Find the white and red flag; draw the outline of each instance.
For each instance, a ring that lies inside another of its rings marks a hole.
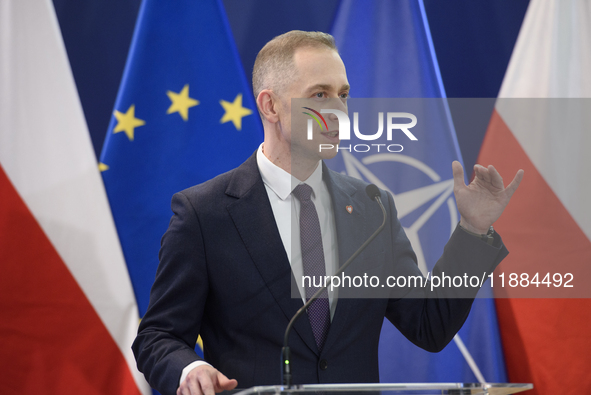
[[[35,1],[8,0],[0,2],[0,353],[0,372],[2,393],[85,394],[146,394],[150,391],[135,367],[130,348],[138,323],[137,307],[72,75],[51,0]]]
[[[498,292],[498,281],[494,286],[497,296],[497,310],[508,374],[511,382],[533,382],[535,394],[573,394],[588,393],[591,389],[589,370],[591,366],[591,300],[589,296],[591,276],[591,104],[591,3],[583,1],[531,0],[508,67],[478,161],[483,165],[494,164],[501,174],[511,176],[520,168],[525,169],[525,177],[500,220],[495,224],[511,252],[499,269],[505,272],[505,282],[511,272],[520,276],[525,272],[529,280],[514,284]]]

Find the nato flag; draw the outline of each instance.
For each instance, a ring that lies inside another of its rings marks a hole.
[[[376,152],[376,146],[366,153],[366,145],[360,145],[358,150],[343,151],[328,165],[334,169],[368,181],[392,192],[398,211],[398,215],[418,257],[420,269],[425,273],[433,268],[459,218],[453,194],[452,160],[462,161],[448,107],[445,99],[445,92],[440,75],[422,0],[381,1],[368,2],[342,0],[332,31],[346,67],[353,97],[398,99],[362,101],[362,106],[387,106],[382,111],[403,111],[417,115],[418,122],[412,130],[418,139],[413,142],[400,133]],[[471,313],[457,337],[440,354],[431,354],[416,347],[406,339],[388,321],[384,324],[380,341],[380,379],[384,382],[507,382],[493,299],[476,299]],[[355,99],[351,99],[349,113],[354,112]],[[390,152],[386,148],[387,144],[396,144]],[[365,116],[374,118],[375,112]],[[341,146],[350,144],[341,140]]]

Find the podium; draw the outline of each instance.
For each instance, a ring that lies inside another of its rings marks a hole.
[[[236,392],[233,395],[349,395],[433,395],[438,394],[461,395],[507,395],[529,390],[533,388],[533,384],[495,383],[396,383],[389,384],[381,383],[379,384],[323,384],[295,385],[290,388],[282,386],[258,386]]]

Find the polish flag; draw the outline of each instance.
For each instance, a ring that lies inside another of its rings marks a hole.
[[[0,370],[2,393],[43,394],[149,394],[150,390],[136,368],[130,348],[139,321],[137,307],[79,100],[51,0],[30,1],[7,0],[0,2]]]
[[[550,0],[531,0],[499,94],[478,162],[484,165],[493,164],[509,181],[520,167],[525,170],[524,179],[501,218],[494,226],[503,236],[510,253],[498,270],[505,273],[505,289],[500,289],[495,277],[496,305],[509,378],[511,382],[530,382],[534,384],[533,394],[578,394],[591,392],[591,332],[591,112],[591,3],[584,1]],[[509,273],[527,273],[530,282],[538,272],[538,285],[524,281],[512,289],[507,283]]]

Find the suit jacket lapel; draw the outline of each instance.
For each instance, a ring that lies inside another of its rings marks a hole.
[[[238,199],[227,207],[229,213],[253,261],[271,293],[289,321],[303,305],[301,298],[291,298],[291,284],[295,284],[289,261],[280,236],[266,190],[258,169],[255,153],[235,171],[225,193]],[[301,316],[294,325],[294,329],[307,346],[316,353],[318,352],[311,327],[308,320]]]

